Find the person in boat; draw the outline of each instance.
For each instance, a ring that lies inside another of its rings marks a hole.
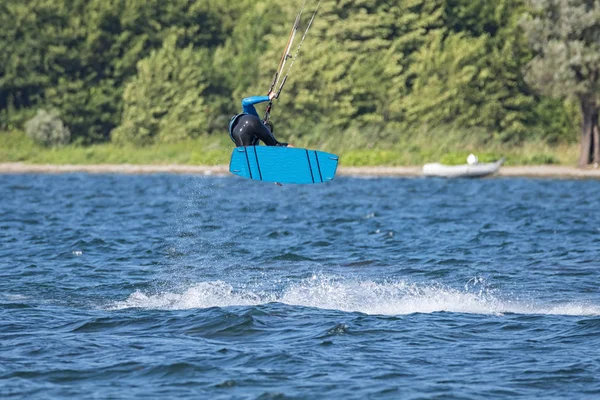
[[[254,106],[256,104],[272,100],[277,94],[271,93],[267,96],[253,96],[242,99],[242,113],[233,116],[229,124],[229,134],[236,147],[257,145],[259,140],[269,146],[294,147],[287,143],[279,142],[273,135],[273,124],[269,121],[263,123],[258,114]]]

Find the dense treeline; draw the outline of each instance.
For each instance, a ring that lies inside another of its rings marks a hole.
[[[468,132],[480,142],[497,141],[516,144],[529,140],[541,140],[551,144],[577,141],[577,131],[583,127],[582,165],[598,156],[598,138],[600,4],[598,0],[322,0],[318,14],[280,99],[276,102],[272,114],[278,135],[284,140],[304,139],[314,143],[330,139],[358,146],[388,144],[408,135],[444,134],[447,130]],[[227,123],[245,95],[266,94],[293,19],[302,3],[285,0],[242,0],[230,3],[217,0],[0,0],[0,129],[21,129],[43,109],[50,113],[55,127],[59,116],[71,141],[84,144],[108,140],[139,145],[180,140],[206,134],[226,134]],[[308,1],[301,28],[305,27],[316,0]],[[563,48],[563,65],[556,65],[556,52]],[[578,64],[572,58],[583,54],[586,58]],[[561,92],[551,90],[561,82]]]

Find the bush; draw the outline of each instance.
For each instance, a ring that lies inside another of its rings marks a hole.
[[[48,147],[65,145],[69,143],[71,136],[70,130],[59,117],[56,111],[48,112],[42,109],[39,109],[34,117],[28,120],[25,125],[26,134],[36,142]]]
[[[534,154],[529,157],[526,158],[526,164],[535,165],[544,165],[557,164],[559,163],[556,157],[551,154],[541,153],[539,154]]]

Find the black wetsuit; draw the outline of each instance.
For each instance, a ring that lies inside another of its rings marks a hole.
[[[236,146],[249,146],[256,145],[260,140],[268,146],[280,146],[284,144],[277,141],[270,131],[262,122],[258,117],[248,114],[239,114],[234,120],[231,127],[231,136]]]
[[[268,96],[254,96],[243,99],[242,103],[243,113],[237,115],[232,118],[229,125],[229,133],[236,146],[248,146],[257,145],[259,140],[269,146],[287,146],[287,143],[281,143],[277,141],[270,130],[265,125],[258,116],[254,104],[267,101],[269,100]]]

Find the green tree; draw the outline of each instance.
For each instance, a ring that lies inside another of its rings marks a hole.
[[[556,8],[551,17],[532,12],[529,39],[542,38],[531,51],[518,22],[530,0],[323,0],[280,99],[276,101],[272,115],[281,140],[299,138],[313,142],[348,140],[358,146],[368,143],[388,143],[418,131],[443,132],[447,129],[476,131],[478,140],[516,143],[535,136],[556,144],[573,135],[572,100],[555,99],[548,96],[568,94],[581,103],[580,87],[597,94],[597,82],[590,80],[598,64],[597,56],[597,0],[532,1],[535,10]],[[0,128],[19,127],[40,108],[56,109],[77,143],[108,140],[112,131],[119,142],[149,143],[196,136],[201,132],[225,132],[230,115],[239,111],[241,97],[266,93],[301,1],[279,0],[242,0],[230,3],[220,0],[0,0]],[[554,81],[534,75],[552,72],[554,48],[547,43],[567,43],[568,63],[555,69]],[[591,117],[583,122],[594,144],[597,127],[597,96],[584,101]],[[293,54],[318,0],[307,0]],[[523,66],[532,59],[534,50],[536,58],[528,70],[528,83],[560,89],[533,92],[524,78]],[[566,37],[557,30],[576,24]],[[583,73],[583,81],[571,81],[567,71],[577,78]],[[538,68],[542,59],[548,68]],[[182,80],[177,74],[188,76],[189,81]]]
[[[39,104],[43,96],[44,89],[52,84],[52,79],[46,72],[44,65],[45,61],[43,54],[51,41],[52,32],[44,32],[44,25],[42,21],[48,21],[57,26],[61,25],[69,15],[63,3],[50,0],[41,0],[34,6],[31,1],[19,2],[7,0],[0,0],[0,62],[0,105],[1,113],[0,128],[16,128],[35,114],[35,105]]]
[[[600,99],[600,0],[530,0],[533,11],[525,16],[522,26],[536,55],[526,68],[526,79],[543,94],[559,98],[569,97],[579,102],[582,116],[581,143],[579,166],[583,167],[591,162],[600,163],[600,136],[598,132],[598,122]]]
[[[207,91],[207,100],[214,106],[215,112],[209,123],[209,132],[215,131],[222,135],[226,131],[230,117],[240,111],[240,103],[242,98],[254,94],[248,89],[258,82],[264,83],[259,78],[260,72],[259,65],[269,47],[269,43],[266,39],[271,33],[274,26],[284,26],[283,20],[279,25],[282,13],[280,5],[276,4],[252,0],[242,0],[235,3],[240,10],[230,19],[235,22],[231,32],[223,44],[215,49],[213,59],[213,71],[215,78],[211,81],[211,85]],[[266,89],[262,87],[259,93],[266,93]]]
[[[383,0],[336,1],[324,0],[303,46],[281,97],[277,102],[275,116],[285,121],[284,128],[297,136],[305,135],[322,125],[325,130],[339,132],[354,127],[374,126],[383,129],[386,125],[402,119],[401,96],[409,90],[403,72],[410,63],[412,54],[418,49],[429,31],[439,28],[443,23],[441,1],[416,0],[393,3]],[[287,6],[285,10],[288,23],[282,26],[276,34],[268,38],[270,45],[265,58],[261,59],[259,85],[253,85],[253,92],[266,91],[285,43],[286,31],[293,20],[297,9]],[[310,17],[311,8],[307,7],[301,26],[300,37]]]
[[[157,142],[170,142],[195,137],[205,132],[210,111],[204,101],[203,92],[208,87],[209,75],[205,72],[210,66],[211,60],[206,49],[194,49],[191,45],[182,49],[177,47],[178,36],[174,34],[165,40],[161,49],[152,52],[150,56],[138,63],[138,74],[126,87],[124,93],[124,109],[122,123],[111,133],[115,142],[145,145]]]
[[[22,2],[0,0],[0,50],[3,56],[0,62],[0,107],[17,115],[13,120],[23,122],[38,107],[56,108],[72,131],[75,140],[85,143],[108,139],[109,133],[121,120],[123,92],[125,85],[136,73],[136,63],[161,46],[164,39],[174,27],[178,30],[178,45],[212,49],[223,44],[234,23],[233,16],[237,7],[215,0],[194,1],[184,0],[163,1],[159,0],[26,0]]]
[[[406,118],[410,125],[424,124],[428,126],[442,125],[456,129],[480,128],[489,136],[484,140],[522,141],[535,123],[535,101],[523,79],[520,69],[529,56],[526,43],[520,39],[520,32],[515,11],[522,8],[521,0],[502,0],[495,2],[480,0],[448,0],[445,5],[444,28],[431,33],[416,54],[407,71],[411,88],[410,95],[405,98]]]

